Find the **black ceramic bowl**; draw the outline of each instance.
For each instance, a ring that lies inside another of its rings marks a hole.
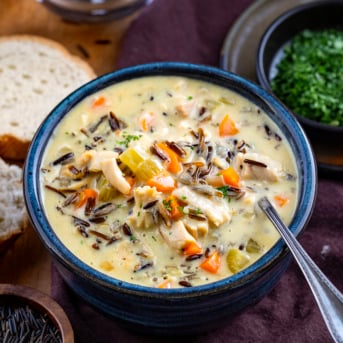
[[[211,67],[182,63],[170,63],[166,62],[135,66],[102,76],[81,87],[69,96],[56,107],[45,120],[35,135],[26,160],[24,175],[24,194],[29,215],[35,229],[51,254],[62,277],[73,290],[84,300],[132,329],[158,334],[186,334],[205,331],[215,327],[228,318],[257,302],[273,288],[287,267],[291,256],[281,240],[254,264],[232,276],[219,281],[199,286],[169,289],[153,288],[125,282],[106,275],[87,265],[69,251],[58,238],[45,215],[41,189],[41,164],[46,147],[56,127],[72,108],[88,96],[111,85],[128,80],[148,76],[181,76],[209,82],[231,90],[247,98],[266,112],[288,139],[297,164],[298,182],[298,201],[295,214],[289,226],[291,230],[296,236],[304,229],[311,215],[315,201],[317,184],[315,160],[310,145],[299,124],[284,106],[260,87],[236,75]]]
[[[281,52],[285,45],[290,42],[293,37],[305,29],[318,30],[330,28],[343,29],[343,1],[339,0],[324,0],[312,2],[292,8],[280,16],[267,28],[260,41],[257,54],[256,67],[257,78],[262,87],[272,93],[270,83],[276,72],[276,66],[280,59]],[[342,143],[343,131],[343,126],[332,126],[311,120],[295,113],[296,117],[300,122],[309,138],[314,150],[319,166],[322,171],[329,171],[333,173],[342,175],[343,169],[343,147]]]

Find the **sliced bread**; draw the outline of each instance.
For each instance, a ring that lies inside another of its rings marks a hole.
[[[0,156],[6,159],[22,160],[26,157],[27,150],[35,132],[43,120],[49,113],[61,100],[78,87],[94,78],[95,74],[91,67],[80,58],[71,54],[59,43],[42,37],[29,35],[0,36],[0,95]]]
[[[16,165],[10,165],[0,158],[0,252],[4,251],[5,246],[12,240],[19,235],[24,232],[28,225],[28,218],[25,206],[23,194],[22,174],[23,174],[22,168]]]

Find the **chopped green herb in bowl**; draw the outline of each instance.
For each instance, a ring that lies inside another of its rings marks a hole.
[[[271,83],[271,87],[275,95],[297,114],[322,123],[334,126],[343,126],[343,31],[332,29],[327,29],[319,31],[305,30],[296,35],[288,45],[284,48],[283,55],[280,61],[277,65],[277,72]]]

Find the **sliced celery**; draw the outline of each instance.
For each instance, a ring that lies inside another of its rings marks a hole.
[[[220,102],[227,105],[233,105],[235,102],[234,101],[224,97],[220,97],[219,99],[219,103]]]
[[[132,172],[136,173],[137,170],[140,164],[144,161],[144,157],[135,149],[131,147],[127,148],[122,154],[120,154],[119,158],[122,163],[129,167]]]
[[[105,202],[109,201],[116,197],[117,193],[117,192],[114,188],[107,180],[104,176],[105,175],[101,175],[97,181],[97,188],[99,191],[99,200]]]
[[[141,180],[146,181],[159,174],[162,170],[162,168],[158,162],[151,159],[147,159],[142,162],[139,165],[136,171],[136,177],[140,179]]]
[[[246,247],[246,251],[249,253],[257,253],[261,251],[262,249],[262,248],[254,239],[250,238],[247,243]]]
[[[205,100],[205,106],[209,112],[211,112],[215,110],[220,104],[220,103],[221,102],[210,99],[207,99],[209,100]]]
[[[226,261],[229,269],[234,273],[236,273],[242,269],[248,264],[249,260],[249,256],[248,256],[242,251],[236,248],[234,248],[229,250],[226,257]]]

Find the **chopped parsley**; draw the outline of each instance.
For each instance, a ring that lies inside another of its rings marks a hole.
[[[228,199],[229,202],[231,199],[231,198],[229,194],[230,186],[221,186],[223,187],[219,187],[216,189],[223,193],[223,197]]]
[[[343,126],[343,31],[332,29],[317,31],[305,30],[294,37],[290,44],[285,47],[283,52],[283,56],[277,66],[277,73],[271,83],[271,88],[277,97],[296,113],[307,118],[334,126]]]
[[[170,199],[168,200],[163,200],[163,204],[166,210],[170,212],[172,211],[171,202],[172,200]]]
[[[143,135],[135,135],[129,134],[124,132],[122,136],[123,140],[118,142],[118,144],[123,145],[124,145],[127,149],[130,143],[130,142],[139,140],[142,136]]]

